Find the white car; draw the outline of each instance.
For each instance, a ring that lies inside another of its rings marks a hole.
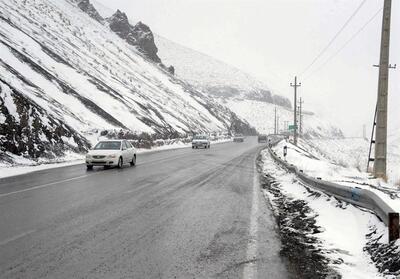
[[[206,135],[195,135],[192,140],[192,148],[210,148],[210,140],[208,136]]]
[[[136,163],[136,149],[126,140],[105,140],[97,143],[94,148],[89,151],[86,156],[86,165],[88,170],[93,169],[93,166],[103,166],[105,167],[116,166],[121,169],[123,165],[128,163],[133,167]]]

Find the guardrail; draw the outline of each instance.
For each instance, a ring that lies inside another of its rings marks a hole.
[[[391,225],[393,215],[396,215],[398,221],[398,213],[375,193],[369,190],[355,187],[346,186],[331,182],[325,181],[320,178],[316,178],[309,176],[292,164],[285,161],[272,150],[270,145],[268,147],[269,152],[275,161],[289,171],[297,175],[300,180],[306,184],[338,199],[370,210],[374,212],[383,222],[389,229],[389,241],[399,238],[398,233],[398,228],[399,224],[397,222],[397,232],[391,232]],[[393,233],[398,235],[393,238]]]

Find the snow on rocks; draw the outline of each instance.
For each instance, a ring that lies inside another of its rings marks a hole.
[[[0,161],[9,161],[14,158],[9,153],[15,156],[29,157],[34,159],[39,158],[53,159],[63,155],[65,151],[72,151],[77,153],[85,151],[89,146],[89,142],[81,136],[72,128],[63,122],[60,118],[55,115],[50,114],[19,91],[13,88],[0,77],[0,110],[5,119],[0,124],[0,156]]]
[[[133,132],[144,132],[157,135],[161,138],[171,134],[197,132],[228,131],[234,122],[240,122],[239,127],[251,128],[246,122],[237,117],[225,107],[202,95],[195,89],[171,75],[164,69],[145,56],[137,48],[118,36],[98,15],[89,1],[28,0],[5,0],[0,2],[0,77],[3,83],[16,92],[20,93],[27,102],[34,103],[36,108],[49,116],[41,118],[44,126],[51,122],[50,118],[56,119],[63,123],[62,127],[68,127],[75,142],[67,141],[73,150],[76,145],[83,147],[83,152],[88,147],[78,143],[78,138],[85,142],[86,134],[93,130],[127,129]],[[14,104],[6,95],[1,103],[0,121],[8,130],[12,129],[3,111],[7,111],[16,124],[19,120]],[[139,47],[147,48],[148,42],[153,43],[150,29],[139,23],[133,31],[137,35]],[[0,132],[1,139],[6,135],[3,128]],[[6,148],[6,151],[16,154],[13,148]],[[25,142],[32,140],[28,133]],[[44,140],[43,135],[38,135],[38,139]]]

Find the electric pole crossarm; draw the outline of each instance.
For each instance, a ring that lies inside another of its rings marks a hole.
[[[398,64],[391,65],[390,63],[388,66],[389,69],[396,69],[397,65]],[[380,65],[376,64],[374,64],[373,67],[378,67],[379,69]]]

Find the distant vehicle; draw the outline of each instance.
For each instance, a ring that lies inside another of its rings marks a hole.
[[[128,163],[133,167],[136,163],[136,150],[131,144],[131,143],[125,140],[107,140],[105,141],[101,141],[96,144],[93,149],[88,152],[86,156],[86,165],[88,170],[93,169],[93,166],[102,166],[107,167],[116,166],[121,169],[124,164]]]
[[[236,134],[233,138],[233,142],[244,142],[244,136],[241,134]]]
[[[210,148],[210,140],[208,136],[206,135],[195,135],[192,140],[192,149],[196,148]]]
[[[258,143],[267,143],[267,135],[259,135],[258,138]]]

